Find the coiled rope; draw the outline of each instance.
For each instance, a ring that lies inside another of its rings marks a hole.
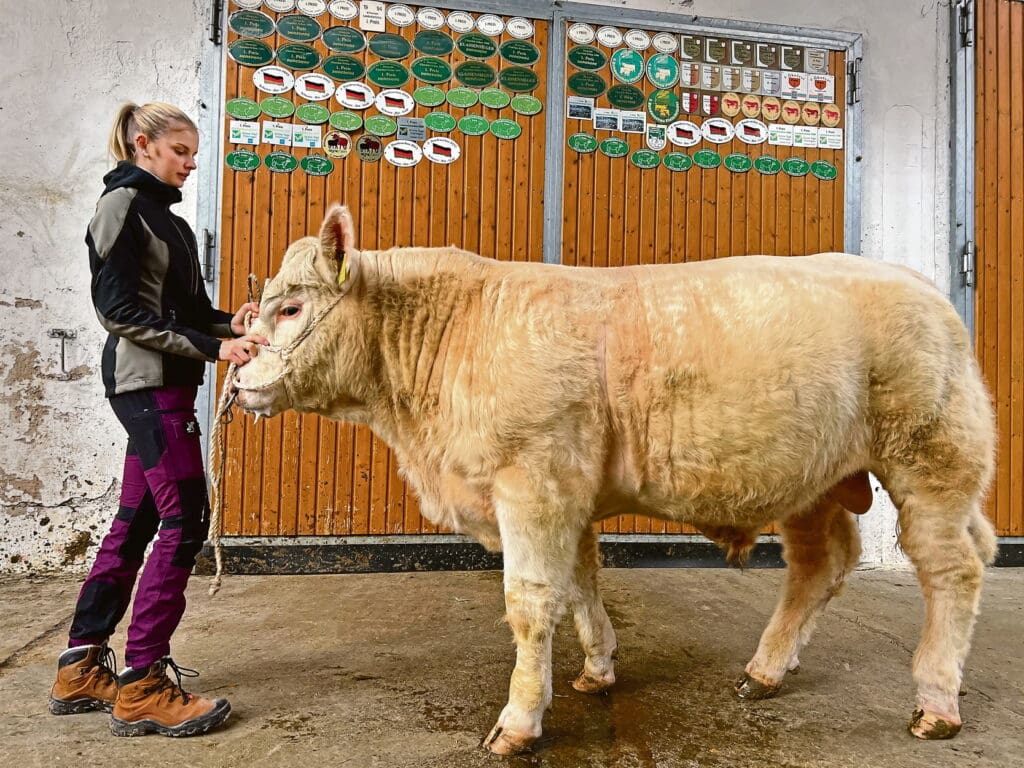
[[[223,549],[221,541],[221,514],[223,503],[222,485],[227,449],[225,427],[233,421],[232,407],[237,394],[232,385],[237,367],[232,361],[226,372],[214,419],[209,442],[209,452],[211,468],[211,507],[209,535],[214,550],[215,572],[208,590],[210,596],[216,595],[221,588],[223,568]],[[248,274],[248,301],[259,303],[262,294],[255,274]],[[244,317],[244,327],[247,334],[251,325],[251,312]]]

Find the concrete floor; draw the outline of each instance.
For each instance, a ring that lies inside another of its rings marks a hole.
[[[922,614],[919,590],[910,572],[864,571],[853,574],[843,595],[830,606],[809,649],[802,654],[802,669],[775,700],[742,704],[731,697],[730,686],[751,654],[774,602],[782,571],[662,570],[603,571],[603,592],[619,638],[618,684],[609,695],[579,695],[568,685],[583,661],[567,619],[555,640],[553,707],[534,753],[516,758],[495,758],[478,747],[504,703],[513,656],[509,630],[498,621],[503,609],[499,572],[277,577],[228,576],[218,597],[206,596],[207,578],[193,579],[189,609],[176,638],[175,658],[203,672],[191,690],[230,698],[235,712],[225,728],[195,739],[116,739],[109,734],[105,714],[51,717],[45,703],[79,583],[69,578],[7,577],[0,579],[0,752],[4,766],[318,766],[369,768],[498,766],[713,768],[843,766],[874,768],[1024,767],[1024,569],[991,570],[961,700],[965,730],[953,741],[923,743],[904,730],[914,702],[909,665]],[[120,657],[123,635],[113,642]]]

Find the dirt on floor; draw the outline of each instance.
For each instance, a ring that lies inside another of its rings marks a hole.
[[[738,702],[730,692],[770,615],[783,574],[776,570],[604,570],[600,583],[619,640],[616,687],[606,695],[586,696],[570,687],[583,662],[570,619],[563,620],[554,644],[554,697],[541,740],[527,756],[493,757],[479,746],[504,704],[515,651],[503,615],[500,572],[469,572],[271,577],[228,576],[219,596],[207,596],[207,578],[193,578],[188,609],[172,650],[177,663],[203,672],[188,688],[202,694],[230,698],[234,712],[226,726],[203,737],[118,739],[109,734],[107,714],[54,717],[47,712],[47,697],[80,582],[66,577],[0,577],[0,757],[3,766],[208,766],[212,767],[315,766],[370,768],[505,766],[661,768],[846,767],[869,768],[1024,767],[1024,569],[991,569],[960,702],[965,726],[958,738],[942,742],[918,742],[905,730],[915,697],[909,669],[924,609],[913,573],[898,571],[859,571],[850,577],[845,592],[829,606],[800,667],[775,700]],[[121,656],[123,632],[111,642]]]

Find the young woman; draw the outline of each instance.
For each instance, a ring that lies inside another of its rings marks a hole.
[[[201,734],[227,720],[231,708],[226,699],[211,700],[187,693],[181,688],[181,673],[196,674],[175,664],[170,657],[170,639],[184,612],[186,583],[209,530],[209,507],[194,400],[208,361],[247,362],[267,340],[244,332],[245,313],[258,314],[258,304],[245,304],[233,315],[211,307],[200,271],[196,239],[188,224],[169,209],[182,198],[180,190],[194,169],[199,136],[193,121],[177,107],[160,103],[122,106],[111,131],[110,152],[119,163],[104,178],[105,187],[86,235],[92,276],[91,291],[96,313],[109,335],[102,354],[102,378],[112,409],[128,435],[119,509],[78,597],[67,650],[59,656],[57,680],[51,691],[50,709],[55,715],[97,710],[112,711],[111,732],[124,737],[152,732],[175,736]],[[146,547],[157,536],[139,581],[127,634],[126,670],[115,676],[107,641],[128,607]]]

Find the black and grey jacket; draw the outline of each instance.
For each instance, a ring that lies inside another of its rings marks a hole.
[[[100,322],[110,333],[102,354],[102,376],[107,396],[141,389],[172,385],[201,385],[207,360],[217,360],[221,337],[232,337],[230,326],[232,315],[212,307],[201,276],[196,239],[188,224],[169,210],[171,205],[181,201],[181,191],[129,162],[121,162],[104,177],[105,187],[86,235],[92,276],[91,289],[93,301]]]

